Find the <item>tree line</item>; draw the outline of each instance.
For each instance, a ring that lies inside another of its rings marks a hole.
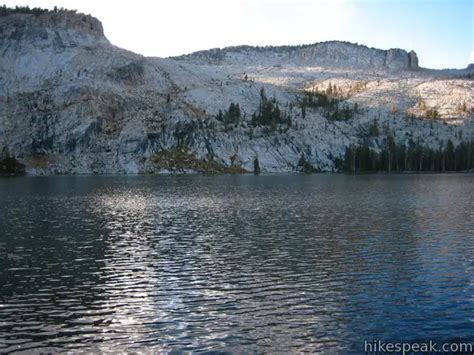
[[[452,141],[448,140],[447,144],[436,149],[424,146],[419,142],[410,141],[407,145],[403,143],[396,143],[392,136],[388,136],[385,146],[380,150],[375,150],[368,142],[358,145],[352,144],[347,147],[343,159],[336,159],[336,169],[348,172],[376,172],[380,171],[391,172],[442,172],[465,171],[474,169],[474,141],[463,142],[455,147]]]
[[[66,11],[66,9],[62,8],[54,7],[53,10],[46,9],[37,7],[31,8],[28,6],[17,6],[14,8],[9,8],[5,5],[1,6],[0,7],[0,17],[2,16],[6,16],[16,14],[32,14],[36,16],[39,16],[46,13],[56,13],[64,11]],[[75,10],[69,10],[67,11],[71,11],[75,12]]]
[[[346,102],[342,104],[343,96],[341,89],[334,84],[329,83],[328,89],[320,91],[317,88],[310,91],[305,91],[305,94],[300,103],[302,117],[305,118],[307,108],[313,108],[311,109],[322,108],[323,110],[323,115],[330,121],[344,121],[352,119],[355,114],[359,112],[358,104],[356,103],[352,105]]]

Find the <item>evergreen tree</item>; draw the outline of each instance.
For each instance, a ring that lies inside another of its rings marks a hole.
[[[292,125],[291,118],[287,112],[282,113],[278,102],[275,97],[270,100],[267,99],[263,86],[260,92],[260,100],[259,107],[258,111],[252,114],[251,122],[253,126],[270,126],[271,130],[276,130],[279,125],[286,124],[288,129]]]
[[[17,161],[17,159],[13,156],[11,156],[8,152],[1,157],[0,158],[0,176],[10,176],[21,175],[25,174],[25,166]]]
[[[223,110],[219,110],[217,115],[216,118],[218,121],[222,122],[224,121],[224,117],[222,111]]]
[[[449,171],[453,171],[455,170],[454,161],[455,163],[454,150],[454,146],[451,140],[448,140],[447,144],[446,153],[446,159],[445,157],[446,165],[446,169]]]
[[[343,167],[345,171],[355,172],[355,153],[353,144],[346,147],[346,148]]]
[[[254,160],[253,164],[254,166],[254,174],[256,175],[260,174],[261,169],[260,171],[259,161],[257,157]]]
[[[396,148],[395,141],[392,135],[388,135],[387,140],[387,168],[388,172],[391,172],[394,165],[395,164],[393,164],[396,159]]]
[[[379,131],[378,122],[376,118],[375,117],[372,123],[369,128],[369,136],[372,137],[378,137],[379,135]]]
[[[232,102],[229,107],[229,109],[225,112],[223,120],[226,125],[229,124],[233,124],[238,125],[240,121],[241,113],[240,109],[239,104],[235,104]]]
[[[297,171],[307,173],[311,173],[316,171],[316,170],[306,159],[304,155],[304,153],[302,153],[298,162],[297,167]]]
[[[462,142],[455,148],[452,141],[448,140],[446,147],[441,146],[436,150],[425,146],[418,140],[417,142],[409,141],[408,144],[402,143],[397,144],[392,136],[388,136],[384,147],[378,152],[370,146],[368,141],[358,146],[350,145],[346,148],[344,159],[337,161],[338,165],[343,171],[354,172],[387,171],[385,172],[404,171],[410,171],[419,172],[430,171],[434,172],[455,171],[465,171],[474,169],[474,141]]]

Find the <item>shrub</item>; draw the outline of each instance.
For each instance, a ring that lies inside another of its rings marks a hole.
[[[4,158],[0,158],[0,176],[10,176],[21,175],[25,174],[25,166],[17,161],[17,159],[7,153],[7,154],[2,157]]]

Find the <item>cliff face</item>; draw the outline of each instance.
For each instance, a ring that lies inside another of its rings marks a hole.
[[[31,14],[17,14],[0,17],[0,45],[1,51],[0,84],[0,90],[6,93],[12,90],[27,90],[42,84],[44,80],[57,76],[61,71],[70,72],[75,66],[73,62],[79,52],[89,51],[91,55],[96,48],[108,48],[110,44],[103,34],[102,24],[97,19],[90,16],[78,14],[72,11],[63,11],[56,13],[45,13],[38,16]],[[92,66],[92,54],[89,59]]]
[[[213,64],[217,65],[228,64],[238,64],[243,62],[247,64],[276,64],[281,65],[285,64],[298,65],[324,65],[328,67],[364,68],[371,69],[394,69],[398,70],[409,69],[418,69],[418,60],[415,52],[408,53],[401,49],[382,50],[346,42],[333,41],[301,46],[259,47],[242,46],[202,51],[179,57],[176,59],[189,60],[199,64]]]
[[[81,173],[123,173],[162,172],[174,169],[229,171],[252,170],[257,157],[261,171],[296,171],[302,155],[314,168],[333,171],[335,159],[343,154],[346,146],[367,139],[368,126],[376,119],[381,130],[380,137],[370,137],[375,147],[383,143],[387,133],[395,134],[398,141],[421,140],[428,146],[437,147],[449,138],[456,142],[473,135],[472,115],[463,105],[470,109],[474,104],[472,80],[464,79],[465,72],[443,72],[418,69],[416,53],[397,49],[385,51],[342,42],[330,42],[298,47],[238,47],[200,52],[177,58],[147,58],[113,46],[104,38],[101,23],[92,17],[65,11],[40,15],[18,14],[0,17],[0,154],[9,154],[25,165],[28,174]],[[350,107],[352,114],[348,119],[330,119],[324,109],[308,108],[304,114],[301,105],[306,91],[326,92],[329,88],[341,107]],[[261,106],[261,89],[280,111],[278,122],[256,124],[252,118]],[[438,120],[407,119],[407,115],[423,117],[428,109],[437,109]],[[236,121],[227,111],[231,103],[239,104],[240,116]]]
[[[97,19],[89,15],[78,14],[73,11],[63,11],[59,12],[47,12],[40,15],[26,14],[17,14],[0,17],[1,30],[0,35],[0,40],[26,40],[39,39],[44,40],[51,36],[55,38],[57,31],[73,33],[81,35],[81,37],[90,36],[97,39],[105,39],[101,22]]]

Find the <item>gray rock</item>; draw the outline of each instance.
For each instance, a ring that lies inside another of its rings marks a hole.
[[[244,46],[210,50],[174,58],[147,58],[114,46],[104,37],[102,26],[96,18],[65,11],[37,16],[22,14],[0,17],[0,151],[8,151],[25,166],[28,174],[128,173],[163,172],[168,168],[156,164],[158,154],[175,160],[185,156],[191,166],[222,171],[221,167],[240,168],[252,171],[256,157],[262,172],[296,171],[301,155],[314,170],[333,171],[335,158],[342,156],[347,145],[365,140],[367,127],[376,118],[384,131],[372,143],[379,146],[388,132],[394,132],[398,141],[423,140],[424,144],[437,148],[449,138],[457,145],[460,130],[465,138],[473,137],[472,113],[459,112],[459,104],[465,102],[468,108],[474,106],[472,80],[462,78],[465,72],[437,71],[418,68],[417,54],[399,49],[381,50],[344,42],[333,41],[302,46],[268,47],[261,48]],[[305,90],[325,90],[335,87],[342,106],[358,107],[357,112],[350,120],[331,122],[321,109],[308,109],[304,118],[299,106]],[[291,118],[292,123],[253,128],[251,117],[258,110],[261,88],[278,103],[281,113]],[[219,110],[226,111],[231,102],[239,103],[242,114],[239,124],[226,124],[215,119]],[[442,120],[408,120],[407,116],[423,116],[423,107],[436,107]],[[176,164],[186,172],[187,166]]]

